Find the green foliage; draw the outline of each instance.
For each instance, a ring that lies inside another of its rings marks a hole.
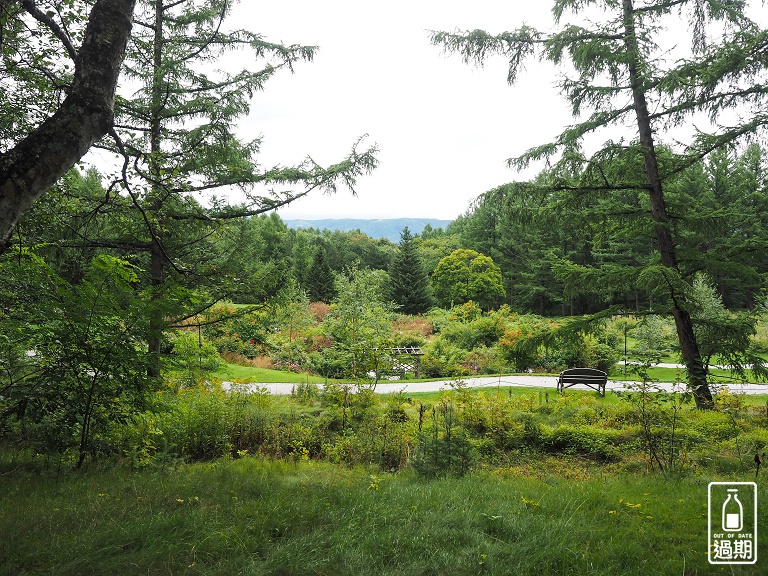
[[[701,354],[707,369],[715,356],[743,379],[748,366],[754,376],[763,380],[768,378],[768,370],[763,359],[752,352],[751,337],[756,334],[757,314],[739,314],[728,312],[722,302],[722,298],[704,275],[698,273],[692,284],[691,298],[693,306],[692,316]]]
[[[663,357],[672,349],[672,340],[673,336],[670,332],[671,328],[663,319],[656,315],[647,315],[642,317],[639,323],[632,328],[630,332],[635,341],[635,345],[632,350],[633,357],[644,364],[659,363]]]
[[[325,249],[322,247],[317,247],[308,273],[308,277],[306,281],[309,297],[314,301],[330,303],[336,295],[335,276],[330,267]]]
[[[619,337],[615,332],[608,330],[604,322],[571,320],[563,323],[548,321],[532,315],[525,316],[513,316],[507,324],[505,332],[499,342],[499,351],[502,358],[513,365],[518,372],[536,368],[542,368],[548,371],[558,372],[566,368],[579,367],[592,367],[608,372],[619,358],[618,351]]]
[[[437,335],[423,348],[424,354],[421,361],[421,371],[424,377],[444,377],[465,376],[469,375],[469,370],[465,365],[470,353],[456,345],[451,343],[448,339],[441,335]]]
[[[499,300],[506,294],[502,284],[501,271],[491,258],[472,250],[458,249],[440,261],[432,276],[432,285],[435,296],[439,303],[445,307],[451,307],[455,304],[462,304],[472,300],[476,302],[484,309],[489,309],[497,305]]]
[[[618,453],[615,446],[618,435],[616,432],[590,426],[574,426],[565,424],[559,426],[536,440],[542,449],[559,453],[583,455],[588,458],[593,458],[601,460],[618,460]]]
[[[207,340],[213,344],[220,353],[228,352],[238,354],[249,359],[261,354],[268,354],[271,350],[267,336],[275,327],[274,319],[268,309],[254,309],[254,307],[239,307],[226,304],[222,304],[211,308],[197,317],[202,325],[203,334]]]
[[[289,230],[276,214],[255,218],[314,190],[333,193],[341,186],[352,189],[357,177],[372,170],[376,164],[374,149],[362,150],[356,143],[349,155],[337,163],[323,168],[309,159],[294,167],[261,168],[256,161],[261,141],[243,142],[235,135],[237,121],[248,114],[251,98],[276,72],[313,58],[315,47],[271,43],[255,32],[235,29],[224,23],[231,14],[231,2],[182,1],[142,4],[135,14],[135,23],[122,67],[130,93],[119,88],[115,101],[114,134],[101,144],[116,153],[117,161],[110,183],[94,186],[92,174],[87,178],[70,177],[63,180],[51,198],[24,224],[25,242],[49,244],[44,255],[70,279],[81,273],[83,259],[99,252],[135,263],[151,320],[145,328],[144,340],[150,353],[150,373],[159,376],[165,331],[189,324],[189,320],[222,300],[260,304],[274,296],[284,284],[290,269],[287,263]],[[229,66],[206,70],[200,64],[217,60],[228,52],[239,53],[252,69],[234,70]],[[219,195],[234,186],[244,193],[242,204],[234,206]],[[59,31],[62,37],[81,30],[82,21],[71,22]],[[48,17],[63,18],[64,11],[59,5]],[[17,13],[2,15],[15,21]],[[9,31],[8,42],[18,37]],[[235,350],[248,356],[249,350]],[[0,65],[4,69],[14,59]]]
[[[673,472],[685,463],[681,453],[683,449],[680,421],[683,398],[678,392],[669,393],[649,382],[644,380],[641,384],[627,386],[628,390],[621,396],[632,405],[641,428],[641,436],[642,446],[651,468],[657,468],[663,473]]]
[[[161,421],[160,427],[169,449],[180,456],[194,460],[208,460],[217,458],[229,453],[231,446],[227,418],[227,400],[220,390],[211,390],[205,387],[200,386],[180,390],[172,408]]]
[[[333,338],[336,351],[346,355],[346,375],[359,381],[366,379],[369,372],[375,369],[377,361],[389,339],[390,333],[390,323],[393,317],[393,305],[385,301],[383,286],[380,276],[375,271],[353,268],[337,278],[337,296],[331,308],[330,314],[323,320],[329,335]]]
[[[502,357],[516,371],[521,372],[526,371],[540,364],[538,344],[533,345],[528,342],[535,342],[550,331],[547,321],[533,316],[517,316],[512,318],[499,342],[499,350]]]
[[[221,363],[221,359],[215,347],[210,343],[201,339],[199,334],[183,331],[178,331],[171,338],[172,351],[169,358],[170,363],[179,375],[179,385],[184,386],[193,386],[205,375],[217,369]]]
[[[79,467],[98,443],[103,442],[110,424],[123,423],[148,407],[153,382],[146,377],[146,356],[136,345],[144,332],[147,318],[134,287],[138,279],[135,268],[122,260],[102,255],[96,258],[86,270],[83,281],[73,284],[59,276],[32,252],[22,252],[19,260],[5,259],[1,265],[6,279],[25,278],[35,283],[35,290],[27,293],[27,302],[19,306],[9,299],[1,314],[0,331],[4,342],[1,411],[5,426],[17,427],[25,439],[43,453],[71,453]],[[16,289],[12,282],[4,288]]]
[[[559,87],[577,120],[549,143],[541,144],[508,162],[519,170],[544,160],[550,168],[534,182],[499,187],[512,198],[508,204],[483,203],[481,217],[494,240],[495,220],[514,219],[563,228],[562,243],[552,245],[553,274],[563,284],[564,296],[572,301],[588,293],[601,309],[622,292],[626,308],[633,290],[637,304],[639,288],[663,297],[663,306],[672,312],[681,350],[697,405],[703,408],[711,405],[712,397],[686,301],[686,280],[704,261],[727,277],[735,273],[745,279],[747,301],[758,277],[752,258],[709,258],[709,243],[721,229],[736,252],[751,252],[751,231],[764,242],[753,217],[730,212],[727,151],[765,131],[768,119],[760,113],[747,114],[735,122],[724,119],[748,101],[753,106],[752,93],[764,94],[768,73],[765,61],[746,56],[763,44],[765,31],[750,19],[748,2],[723,10],[719,2],[684,0],[673,4],[660,0],[638,6],[630,2],[558,2],[553,11],[556,28],[545,33],[524,25],[514,31],[493,35],[483,31],[432,32],[432,42],[472,63],[482,64],[496,55],[508,59],[508,83],[515,83],[527,59],[535,57],[551,62],[563,74]],[[680,22],[677,11],[691,10],[693,25],[686,31],[692,43],[689,53],[679,58],[667,58],[671,45],[662,44],[663,32]],[[661,146],[662,139],[704,112],[711,125],[698,129],[683,143],[674,136],[675,150]],[[633,126],[629,138],[610,139],[588,157],[583,151],[586,138]],[[709,156],[714,173],[712,195],[702,194],[701,163]],[[754,186],[758,171],[746,169],[747,179]],[[686,237],[693,228],[698,234],[694,243]],[[750,168],[759,167],[752,151]],[[708,34],[715,34],[717,42],[707,43]],[[530,284],[541,290],[539,278]],[[576,247],[568,240],[577,233]],[[685,216],[706,214],[701,220]],[[563,20],[572,15],[576,25]],[[626,243],[632,231],[636,240]],[[733,286],[730,277],[722,285]],[[636,242],[644,237],[651,242]]]
[[[291,394],[299,403],[310,405],[320,397],[320,389],[317,384],[311,383],[297,383],[292,390]]]
[[[389,276],[390,280],[389,293],[390,297],[399,307],[399,311],[405,314],[414,315],[426,312],[431,306],[432,301],[429,278],[423,264],[412,235],[406,226],[402,232],[398,250],[389,267]]]

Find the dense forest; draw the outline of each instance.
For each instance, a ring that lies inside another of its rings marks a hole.
[[[555,193],[537,198],[524,197],[513,184],[481,194],[463,214],[444,229],[428,227],[420,234],[405,232],[405,246],[359,232],[309,228],[291,229],[275,213],[235,219],[210,227],[200,224],[199,231],[187,226],[178,232],[178,242],[189,254],[178,254],[176,266],[182,268],[185,258],[204,268],[195,272],[191,265],[179,277],[200,287],[207,283],[210,300],[258,305],[291,282],[312,301],[332,303],[334,278],[354,267],[379,272],[383,284],[395,290],[388,298],[403,307],[407,291],[430,288],[431,297],[412,313],[426,312],[433,304],[446,307],[484,298],[478,295],[445,299],[445,287],[434,276],[441,261],[462,248],[490,258],[501,274],[501,285],[480,304],[487,310],[506,304],[514,311],[545,316],[568,316],[590,314],[613,308],[636,312],[665,309],[665,295],[640,273],[659,259],[652,228],[642,219],[647,210],[641,191],[605,198],[569,199]],[[703,273],[715,287],[728,310],[751,310],[761,303],[768,265],[762,256],[768,245],[766,170],[766,153],[759,145],[753,145],[741,152],[722,151],[682,173],[669,188],[667,205],[673,221],[682,275],[690,280]],[[150,267],[127,239],[128,227],[140,225],[95,210],[106,195],[100,175],[93,170],[85,175],[74,171],[37,206],[17,230],[23,246],[34,248],[66,280],[78,283],[93,258],[103,253],[124,259],[143,271]],[[404,279],[405,285],[393,286],[390,274],[402,274],[407,270],[426,272],[427,283],[419,287],[417,279]],[[398,259],[403,247],[410,252]],[[538,218],[543,225],[531,225]]]

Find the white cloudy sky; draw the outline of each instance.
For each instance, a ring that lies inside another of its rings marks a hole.
[[[324,166],[343,158],[357,139],[367,133],[366,143],[379,145],[380,167],[358,182],[356,198],[345,192],[332,197],[317,195],[299,200],[279,213],[285,218],[361,217],[366,218],[421,217],[453,219],[465,211],[474,197],[502,183],[531,177],[535,173],[514,174],[504,161],[532,147],[549,141],[572,121],[566,102],[556,93],[554,68],[532,59],[514,87],[506,83],[507,64],[502,57],[491,60],[483,69],[467,66],[456,55],[444,55],[440,48],[430,45],[429,30],[469,30],[479,28],[495,34],[527,24],[544,31],[552,29],[551,2],[544,0],[389,0],[385,3],[361,0],[282,0],[270,3],[241,0],[235,10],[232,25],[258,32],[268,40],[320,46],[314,62],[297,64],[294,75],[284,71],[267,83],[265,91],[254,96],[251,115],[241,124],[243,137],[264,137],[260,162],[265,166],[298,164],[307,154]],[[633,137],[631,125],[624,136]],[[687,26],[682,17],[678,25]]]
[[[358,197],[347,194],[308,197],[279,212],[285,218],[361,217],[370,218],[405,217],[455,218],[466,210],[470,200],[488,189],[517,178],[506,166],[504,160],[552,137],[570,118],[564,101],[556,94],[551,67],[534,63],[515,88],[506,84],[506,64],[502,58],[479,70],[429,44],[429,30],[482,29],[498,33],[527,23],[545,29],[550,26],[549,3],[526,0],[476,0],[472,2],[447,0],[390,0],[382,3],[357,0],[283,0],[266,4],[243,0],[235,10],[234,24],[258,32],[270,40],[320,46],[315,61],[298,65],[293,75],[284,72],[269,81],[264,92],[254,97],[252,113],[242,127],[245,137],[263,135],[262,165],[298,163],[307,154],[323,165],[343,158],[358,138],[368,133],[366,143],[379,145],[380,166],[357,184]]]

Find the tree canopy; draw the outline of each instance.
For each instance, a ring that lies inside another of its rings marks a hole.
[[[463,249],[458,249],[441,260],[438,264],[432,277],[432,284],[435,296],[442,306],[448,307],[472,301],[487,309],[494,307],[505,294],[502,282],[501,271],[491,258],[473,250]]]

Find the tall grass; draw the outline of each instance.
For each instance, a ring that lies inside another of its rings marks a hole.
[[[706,480],[698,478],[668,480],[650,476],[593,477],[571,480],[545,474],[539,479],[515,477],[502,471],[426,482],[407,474],[382,474],[361,467],[350,470],[314,462],[286,463],[249,458],[183,466],[166,473],[131,473],[124,469],[70,473],[59,479],[24,473],[0,476],[0,574],[194,574],[225,575],[238,574],[343,575],[492,574],[625,575],[764,574],[764,565],[715,568],[706,561]],[[767,534],[768,522],[763,513],[758,531]],[[764,503],[767,489],[761,485],[759,499]]]

